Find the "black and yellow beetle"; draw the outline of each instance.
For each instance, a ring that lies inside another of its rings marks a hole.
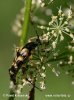
[[[29,58],[31,55],[32,50],[34,50],[37,46],[41,44],[41,42],[39,38],[34,41],[36,42],[29,42],[23,47],[19,49],[17,49],[16,57],[14,58],[11,68],[9,68],[9,71],[10,79],[14,84],[15,86],[16,84],[16,76],[18,72],[21,68],[21,66],[25,63],[28,58],[29,60]]]

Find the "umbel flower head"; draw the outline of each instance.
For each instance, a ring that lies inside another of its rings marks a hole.
[[[74,40],[74,36],[71,32],[69,24],[70,19],[72,18],[72,11],[70,6],[70,9],[69,9],[67,14],[63,13],[62,8],[61,10],[61,6],[60,9],[58,11],[58,15],[54,16],[56,15],[52,15],[51,18],[50,22],[49,20],[48,26],[39,26],[37,27],[44,31],[46,31],[46,35],[45,35],[47,40],[52,40],[53,38],[52,46],[55,50],[58,41],[60,38],[60,41],[63,41],[65,37],[64,36],[65,33],[67,35]]]

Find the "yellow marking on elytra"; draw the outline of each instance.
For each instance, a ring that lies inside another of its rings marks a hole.
[[[21,56],[19,56],[16,61],[22,61],[23,59],[23,57]]]
[[[25,48],[21,50],[21,54],[25,55],[23,56],[28,56],[29,52],[30,51],[26,48]]]

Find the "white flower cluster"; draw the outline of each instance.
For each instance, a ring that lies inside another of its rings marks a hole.
[[[32,4],[38,6],[36,7],[41,7],[39,6],[44,7],[45,3],[44,4],[44,0],[33,0],[32,3]]]
[[[70,8],[66,17],[65,13],[63,13],[62,8],[61,10],[61,6],[60,9],[58,11],[58,15],[56,16],[52,15],[51,20],[50,22],[49,20],[48,26],[39,26],[37,27],[46,32],[46,34],[44,34],[45,39],[48,40],[52,40],[53,39],[52,45],[53,49],[55,49],[59,39],[60,37],[60,41],[63,41],[64,39],[64,34],[68,35],[71,39],[72,37],[72,40],[74,40],[74,36],[71,31],[69,27],[69,22],[72,17],[72,11],[70,6]]]
[[[16,95],[17,94],[20,94],[24,86],[31,84],[31,83],[24,79],[22,79],[22,84],[18,84],[15,90]],[[30,77],[28,80],[31,81]]]
[[[32,4],[37,6],[38,7],[43,7],[47,4],[45,4],[45,0],[33,0],[32,3]],[[49,0],[48,4],[53,3],[54,0]]]
[[[21,91],[25,85],[30,84],[30,82],[29,82],[24,79],[22,80],[22,84],[14,85],[14,84],[11,80],[10,82],[10,86],[9,86],[11,90],[12,90],[16,93],[14,94],[18,94],[17,95],[21,93]]]
[[[24,19],[24,13],[25,9],[23,8],[19,11],[21,12],[17,15],[15,20],[12,26],[12,31],[16,34],[18,34],[18,36],[21,36],[22,32],[22,27]]]

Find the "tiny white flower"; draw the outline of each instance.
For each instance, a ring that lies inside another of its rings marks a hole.
[[[52,16],[52,21],[55,21],[57,18],[57,16]]]
[[[38,26],[38,28],[42,29],[46,29],[45,28],[44,26]]]
[[[9,85],[10,89],[12,89],[14,88],[14,85],[13,81],[10,81],[10,87]]]
[[[50,32],[47,32],[47,36],[51,35],[50,34]]]
[[[65,31],[69,32],[69,30],[66,26]]]
[[[43,3],[42,2],[41,7],[44,7],[45,5],[45,3]]]
[[[62,17],[66,16],[64,15],[66,14],[62,13]]]
[[[68,12],[68,17],[69,19],[72,18],[72,11],[70,9]]]
[[[43,57],[40,57],[42,63],[43,60]]]
[[[60,75],[57,73],[54,74],[58,77]]]
[[[62,34],[60,37],[60,41],[63,41],[64,40],[64,36]]]
[[[61,6],[58,12],[59,15],[63,14],[62,13]]]
[[[66,21],[63,23],[67,25],[69,23]]]
[[[72,85],[74,85],[74,81],[72,81]]]
[[[23,87],[23,85],[19,84],[18,87],[18,89],[22,89]]]
[[[29,83],[24,79],[21,81],[23,82],[23,86],[27,85]]]
[[[59,28],[58,33],[61,34],[62,34],[62,32]]]
[[[15,91],[18,96],[21,92],[21,91],[22,90],[18,89]]]
[[[70,73],[67,71],[64,73],[67,75]]]
[[[52,71],[57,77],[59,76],[60,72],[55,70],[55,68],[53,68]]]
[[[32,82],[34,80],[29,77],[28,80],[31,81],[26,83],[28,84],[32,84],[29,82]]]
[[[71,32],[70,35],[70,37],[73,38],[74,36]]]
[[[69,20],[70,19],[72,18],[72,11],[71,7],[66,9],[65,8],[65,13]]]
[[[45,67],[43,66],[42,65],[42,69],[45,70]]]
[[[63,17],[60,17],[59,20],[62,21],[63,19]]]
[[[43,37],[46,37],[46,34],[43,34]]]
[[[54,37],[58,37],[57,36],[56,32],[52,31],[52,32]],[[53,32],[54,32],[55,33],[53,33]]]
[[[49,37],[50,36],[45,35],[47,36],[43,36],[43,40],[48,41]]]
[[[68,64],[71,64],[73,62],[73,58],[72,54],[69,58]]]
[[[41,81],[40,83],[40,87],[42,90],[46,89],[44,81]]]
[[[52,46],[54,50],[56,47],[56,42],[52,42]]]
[[[52,64],[47,64],[48,67],[52,66],[50,65]]]
[[[19,29],[16,25],[13,25],[12,27],[12,31],[16,33]]]
[[[28,94],[26,94],[25,97],[28,97]]]
[[[50,0],[52,2],[55,0]]]
[[[60,65],[63,64],[62,60],[61,62],[60,60]]]
[[[35,63],[38,65],[41,63],[38,61]]]
[[[17,20],[16,19],[15,24],[18,28],[21,28],[21,24],[19,20]]]
[[[68,49],[72,49],[72,46],[70,45],[68,45]]]
[[[22,32],[22,30],[20,30],[17,32],[19,37],[21,36]]]
[[[73,56],[71,55],[69,59],[70,59],[71,62],[73,60]]]
[[[49,27],[47,27],[47,31],[49,31]]]
[[[45,73],[41,73],[41,77],[45,78],[46,76],[46,74]]]
[[[52,21],[48,23],[49,26],[53,24],[53,21]]]
[[[55,31],[53,30],[51,32],[54,36]]]
[[[58,56],[58,52],[56,52],[52,55],[54,55],[54,57]]]

